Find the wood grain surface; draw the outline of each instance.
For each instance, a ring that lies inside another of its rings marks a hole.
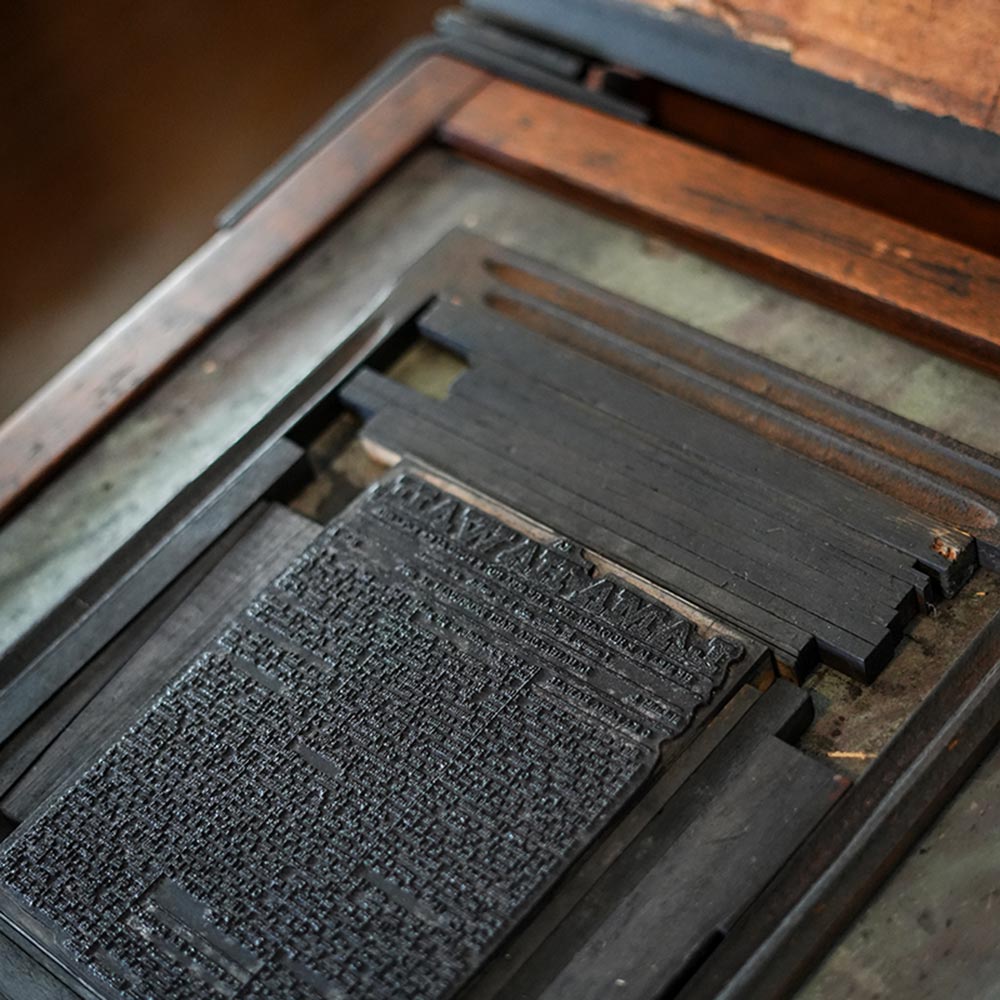
[[[342,131],[233,228],[217,234],[97,340],[0,427],[0,518],[122,409],[166,371],[236,305],[427,136],[442,116],[488,80],[483,72],[445,57],[430,57],[391,87],[380,99]]]
[[[857,204],[877,213],[889,215],[904,223],[988,253],[996,253],[1000,236],[1000,201],[940,181],[919,172],[919,163],[910,169],[796,129],[675,86],[664,85],[656,89],[653,122],[666,132],[796,183]]]
[[[667,17],[690,12],[722,24],[739,39],[786,54],[794,63],[938,116],[952,116],[969,125],[1000,133],[1000,61],[996,60],[1000,37],[1000,1],[992,0],[757,0],[631,0],[634,6],[651,8]]]
[[[787,181],[642,126],[633,125],[500,81],[493,81],[463,106],[443,126],[444,137],[456,146],[524,175],[585,197],[650,228],[685,238],[728,263],[960,359],[993,370],[1000,368],[1000,334],[995,323],[1000,307],[1000,259],[879,214]]]

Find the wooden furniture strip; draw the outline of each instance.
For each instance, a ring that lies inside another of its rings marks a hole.
[[[649,226],[691,238],[697,245],[734,265],[946,353],[994,371],[1000,368],[1000,260],[895,220],[773,176],[669,136],[500,81],[493,81],[443,123],[443,137],[456,146],[521,174],[587,195]]]
[[[484,270],[494,282],[478,293],[478,303],[571,349],[606,363],[732,422],[749,427],[778,444],[812,458],[939,520],[975,536],[980,563],[990,569],[1000,568],[1000,516],[996,502],[1000,497],[1000,464],[989,455],[891,413],[682,322],[619,297],[511,250],[482,240],[474,251],[474,237],[464,233],[453,236],[469,243],[468,255],[482,254]],[[614,331],[615,351],[610,350],[608,331]]]
[[[472,365],[451,387],[446,400],[433,400],[370,369],[362,369],[340,391],[341,400],[368,419],[364,436],[389,453],[408,455],[513,506],[545,526],[613,559],[769,643],[788,666],[808,664],[815,650],[853,675],[870,680],[898,643],[898,631],[918,608],[906,570],[930,548],[925,530],[902,507],[769,443],[582,356],[578,356],[480,310],[440,302],[418,320],[424,334],[466,356]],[[801,499],[785,493],[787,486],[806,491]],[[850,567],[844,558],[860,556],[866,561]]]
[[[9,513],[22,499],[196,344],[216,323],[432,132],[437,122],[490,79],[484,72],[446,57],[432,56],[388,88],[381,98],[349,124],[235,226],[216,235],[104,333],[0,427],[0,518]]]

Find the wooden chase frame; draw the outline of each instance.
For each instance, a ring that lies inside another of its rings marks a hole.
[[[215,236],[117,322],[0,427],[0,517],[8,515],[114,417],[149,388],[218,323],[399,162],[429,140],[437,140],[626,217],[642,227],[680,237],[726,263],[990,371],[1000,370],[1000,337],[994,322],[1000,311],[1000,262],[995,257],[746,166],[646,127],[518,85],[450,56],[432,55],[394,75],[382,93],[238,219]]]

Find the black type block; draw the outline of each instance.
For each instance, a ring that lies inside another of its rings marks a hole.
[[[162,623],[66,723],[64,728],[0,800],[3,814],[21,822],[70,776],[81,768],[142,713],[143,708],[177,673],[218,629],[220,623],[235,614],[307,544],[320,530],[319,526],[279,504],[265,505],[252,525]]]
[[[678,613],[607,577],[595,579],[571,542],[540,543],[404,471],[368,491],[192,661],[130,730],[65,790],[21,825],[0,851],[0,908],[12,925],[102,997],[233,997],[246,1000],[316,997],[439,997],[461,984],[646,781],[659,758],[660,744],[711,712],[753,659],[750,648],[722,634],[706,638]]]

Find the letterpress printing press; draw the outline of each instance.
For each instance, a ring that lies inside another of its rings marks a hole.
[[[654,2],[650,0],[473,0],[386,64],[221,216],[217,234],[0,428],[0,996],[4,1000],[451,998],[801,998],[990,996],[1000,978],[996,806],[1000,762],[1000,156],[995,1],[943,13],[929,5]]]

